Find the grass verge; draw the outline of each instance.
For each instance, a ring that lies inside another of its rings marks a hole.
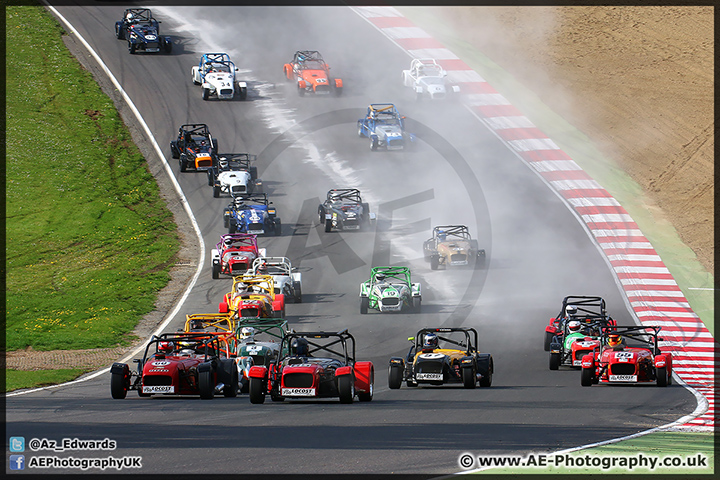
[[[89,371],[85,369],[66,369],[33,371],[23,371],[9,369],[5,371],[5,383],[3,392],[10,392],[14,390],[47,386],[70,381]]]
[[[168,271],[180,246],[172,215],[160,197],[158,186],[109,97],[103,93],[89,72],[85,71],[61,41],[62,29],[51,15],[39,6],[9,6],[5,8],[7,34],[14,39],[6,44],[6,64],[17,81],[7,82],[6,206],[6,309],[6,347],[9,352],[31,346],[36,350],[96,348],[128,344],[138,320],[153,309],[157,292],[170,281]]]

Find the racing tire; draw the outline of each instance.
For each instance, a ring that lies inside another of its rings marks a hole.
[[[210,92],[209,89],[205,88],[203,88],[202,91],[202,99],[206,101],[209,99]]]
[[[390,365],[388,372],[388,385],[390,389],[400,389],[402,382],[403,371],[403,367],[399,365]]]
[[[657,385],[659,387],[667,387],[668,383],[667,367],[656,367],[655,370]]]
[[[368,402],[372,401],[374,390],[374,369],[371,369],[370,380],[370,385],[369,383],[370,391],[366,393],[359,393],[357,394],[359,402]]]
[[[330,232],[332,231],[332,220],[328,220],[325,220],[325,232],[329,233]]]
[[[257,378],[249,378],[249,396],[251,404],[264,404],[266,396],[264,386],[262,380]]]
[[[281,236],[282,230],[281,220],[280,218],[276,218],[274,222],[273,235],[276,236]]]
[[[319,221],[320,224],[324,224],[325,220],[325,216],[324,209],[321,204],[321,206],[318,207],[318,211]]]
[[[239,388],[238,374],[237,370],[233,364],[233,372],[231,375],[231,380],[230,385],[225,385],[223,388],[223,393],[224,397],[237,397],[238,392]]]
[[[175,142],[171,142],[170,147],[171,152],[171,156],[173,159],[177,159],[181,156],[180,155]]]
[[[129,42],[128,45],[128,49],[130,54],[135,54],[136,52],[136,45],[132,43]]]
[[[360,313],[363,314],[367,314],[368,312],[369,302],[369,298],[367,297],[361,297],[360,302]]]
[[[550,351],[550,345],[554,336],[554,334],[546,331],[545,333],[544,346],[544,351]]]
[[[358,123],[358,129],[357,131],[359,139],[364,137],[363,131],[363,127],[361,123]]]
[[[223,215],[223,218],[224,228],[229,228],[229,215],[226,210]]]
[[[559,353],[550,353],[549,360],[549,369],[552,370],[558,370],[560,365],[560,361],[561,361]]]
[[[430,257],[430,266],[432,270],[438,270],[439,266],[439,257],[438,255],[434,255]]]
[[[220,269],[220,265],[218,264],[213,264],[212,267],[212,278],[215,279],[219,279]]]
[[[115,32],[116,38],[120,40],[124,40],[125,38],[125,30],[124,26],[116,24],[115,28]]]
[[[113,399],[122,399],[126,398],[127,394],[127,389],[126,385],[125,376],[123,373],[112,373],[110,386],[111,390],[111,395]]]
[[[214,138],[213,138],[211,143],[212,147],[213,153],[217,154],[219,151],[218,144],[218,140]]]
[[[206,371],[198,372],[198,386],[201,399],[205,399],[205,400],[214,398],[215,385],[213,383],[213,372],[210,370]]]
[[[184,155],[183,154],[179,160],[179,164],[180,172],[186,172],[187,168],[187,161]]]
[[[371,138],[371,140],[370,147],[371,151],[376,151],[378,148],[378,139],[376,138]]]
[[[301,98],[302,97],[305,95],[305,89],[300,87],[298,87],[298,94]]]
[[[348,374],[347,375],[343,375],[338,378],[338,391],[341,404],[349,404],[353,403],[354,398],[355,394],[354,387],[354,383],[352,375]]]
[[[461,370],[463,383],[464,388],[469,389],[473,389],[476,387],[477,379],[475,369],[471,367],[466,367]]]
[[[164,44],[164,50],[166,54],[171,54],[173,45],[171,41],[165,41]]]
[[[480,387],[484,387],[484,388],[492,386],[492,379],[494,371],[494,364],[491,356],[487,361],[487,369],[483,372],[483,370],[485,367],[483,364],[481,368],[478,368],[480,374],[481,373],[485,373],[483,375],[479,382]]]
[[[343,88],[341,87],[335,87],[334,91],[335,95],[336,96],[338,97],[342,95]]]
[[[213,175],[211,170],[208,170],[207,172],[208,182],[208,186],[214,186],[214,180]]]
[[[219,198],[220,194],[220,187],[218,186],[213,186],[213,197],[215,198]]]
[[[293,290],[294,290],[294,303],[302,303],[302,288],[300,283],[299,282],[295,282]]]
[[[201,85],[201,82],[198,82],[195,78],[193,74],[192,79],[192,83],[195,85]]]
[[[231,218],[229,221],[228,226],[228,233],[233,234],[237,232],[237,224],[235,220]]]
[[[420,297],[414,297],[412,300],[413,309],[413,313],[421,313],[421,306],[422,302]]]
[[[239,91],[239,98],[242,102],[242,100],[246,100],[247,96],[247,87],[241,87]]]
[[[581,375],[581,386],[588,387],[595,383],[593,380],[593,369],[591,368],[582,368]]]

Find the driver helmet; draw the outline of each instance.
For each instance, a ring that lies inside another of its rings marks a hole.
[[[439,340],[436,334],[432,333],[429,333],[425,335],[424,340],[423,349],[433,349],[438,348]]]
[[[579,332],[581,327],[581,323],[577,320],[573,320],[568,323],[568,330],[573,333],[575,333]]]
[[[615,334],[610,334],[608,337],[608,345],[612,347],[613,347],[617,346],[621,344],[623,340],[621,335],[614,333]]]
[[[172,352],[174,349],[174,343],[171,341],[160,341],[158,345],[158,351],[168,353]]]
[[[443,230],[439,230],[437,235],[439,240],[442,241],[444,241],[445,240],[447,235],[445,231]]]
[[[576,306],[572,305],[568,305],[566,308],[565,313],[567,317],[570,317],[576,315],[578,310]]]
[[[243,327],[241,330],[240,338],[241,342],[242,340],[249,341],[254,341],[255,330],[254,327]]]
[[[130,12],[126,14],[126,20],[131,23],[134,17],[132,13]]]
[[[306,356],[309,354],[308,347],[308,343],[307,339],[301,337],[294,340],[293,341],[291,346],[291,350],[295,356]]]
[[[225,245],[229,247],[230,246],[233,244],[233,239],[231,238],[225,238],[224,243]]]
[[[378,282],[383,282],[385,280],[386,276],[383,274],[377,274],[376,277],[375,277]]]
[[[241,197],[236,197],[234,200],[236,206],[240,206],[244,204],[244,199]]]

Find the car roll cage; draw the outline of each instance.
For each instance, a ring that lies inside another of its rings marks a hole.
[[[233,201],[232,205],[234,206],[234,200],[238,198],[242,199],[245,204],[245,207],[260,206],[268,206],[274,203],[270,201],[269,202],[266,193],[254,193],[250,194],[244,193],[233,196]],[[241,207],[241,210],[246,209]]]
[[[355,364],[355,338],[348,332],[348,328],[336,333],[323,331],[315,332],[291,332],[284,336],[281,342],[280,352],[291,352],[290,348],[293,340],[300,338],[305,338],[308,343],[308,356],[314,352],[323,351],[327,352],[344,359],[344,364],[350,366]],[[280,365],[282,361],[287,358],[297,356],[291,353],[287,353],[284,355],[278,356],[275,361],[275,365]],[[309,340],[310,338],[315,339],[326,339],[337,338],[326,344],[322,344]],[[343,348],[343,354],[330,348],[337,344],[341,344]],[[351,353],[347,350],[351,349]]]
[[[559,313],[554,320],[560,322],[565,316],[566,307],[571,305],[577,307],[576,319],[584,319],[592,321],[600,321],[609,324],[615,322],[607,313],[605,300],[601,297],[597,296],[568,296],[563,299],[562,307]]]
[[[193,136],[209,139],[210,141],[210,147],[212,144],[212,137],[210,133],[209,128],[206,124],[184,124],[179,127],[179,136],[185,141],[190,141],[195,142]]]
[[[192,348],[197,352],[203,349],[204,359],[205,362],[213,358],[219,358],[221,353],[225,352],[229,352],[229,346],[226,338],[222,338],[216,334],[201,332],[168,332],[157,335],[153,335],[146,346],[144,352],[142,361],[139,367],[141,369],[147,360],[150,347],[154,345],[155,349],[153,356],[163,352],[159,352],[158,347],[160,342],[171,341],[177,344],[184,341],[189,343],[202,344]],[[222,349],[221,343],[225,344],[225,350]]]
[[[127,14],[130,13],[133,15],[133,19],[132,23],[138,23],[147,22],[151,23],[154,22],[161,23],[154,18],[150,9],[146,8],[129,8],[124,11],[123,18],[123,22],[127,22]]]
[[[476,329],[471,327],[425,327],[417,332],[413,346],[411,348],[407,358],[411,358],[413,351],[421,351],[424,337],[428,333],[435,333],[438,339],[450,344],[462,347],[468,355],[472,355],[478,352],[477,348],[478,342],[478,333]],[[443,333],[448,334],[454,332],[464,332],[466,341],[464,343],[460,341],[439,335]]]
[[[603,330],[601,335],[600,352],[614,347],[607,345],[608,336],[617,334],[620,335],[625,339],[630,339],[642,345],[624,345],[629,348],[652,348],[653,354],[656,355],[660,353],[658,342],[664,340],[658,336],[663,327],[659,326],[641,326],[633,325],[631,326],[606,326]]]
[[[410,286],[411,284],[410,270],[408,267],[392,266],[383,266],[379,267],[373,267],[371,271],[371,276],[370,283],[374,284],[378,283],[375,277],[379,274],[385,275],[386,278],[383,281],[387,280],[389,278],[395,279]]]
[[[218,162],[218,166],[212,168],[218,170],[218,172],[226,171],[249,170],[251,162],[257,161],[257,155],[245,153],[227,153],[225,154],[219,154],[218,157],[219,162],[227,162],[227,167],[222,168]]]
[[[226,246],[224,242],[228,239],[232,239],[232,244],[226,247],[231,248],[253,247],[257,249],[257,235],[251,234],[237,233],[232,234],[225,234],[221,235],[220,240],[216,245],[218,252],[224,251]]]
[[[332,202],[340,200],[349,200],[353,202],[358,204],[362,203],[361,193],[359,189],[353,188],[337,188],[328,190],[326,200]]]
[[[255,335],[264,334],[278,339],[281,341],[290,332],[287,320],[272,319],[270,318],[242,317],[237,322],[236,330],[236,335],[238,339],[243,327],[253,327],[255,330]],[[279,330],[279,334],[275,332]]]
[[[463,225],[440,225],[433,228],[432,239],[437,239],[440,231],[441,231],[448,237],[455,237],[459,239],[465,240],[469,240],[472,238],[470,234],[467,226]]]
[[[274,299],[274,281],[271,275],[250,275],[244,274],[233,277],[233,283],[231,291],[231,295],[241,295],[241,299],[244,294],[250,295],[267,295]],[[256,286],[262,290],[262,292],[246,292],[237,289],[239,284],[242,284],[247,287]]]
[[[186,315],[186,320],[184,330],[186,332],[195,332],[198,330],[202,330],[206,331],[211,328],[215,331],[206,333],[222,332],[223,333],[234,333],[236,329],[235,321],[232,316],[226,313],[200,313],[198,314],[190,314]]]
[[[254,260],[250,270],[252,274],[279,275],[285,275],[290,276],[294,269],[291,265],[290,260],[286,257],[259,257]],[[270,273],[271,268],[277,269],[278,273]],[[267,273],[258,273],[261,269],[265,269]]]

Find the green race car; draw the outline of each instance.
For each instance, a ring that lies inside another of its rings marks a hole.
[[[382,266],[371,268],[371,278],[360,286],[360,308],[361,314],[366,314],[369,307],[383,312],[401,312],[407,310],[417,313],[421,312],[421,283],[412,283],[409,268],[405,267]]]

